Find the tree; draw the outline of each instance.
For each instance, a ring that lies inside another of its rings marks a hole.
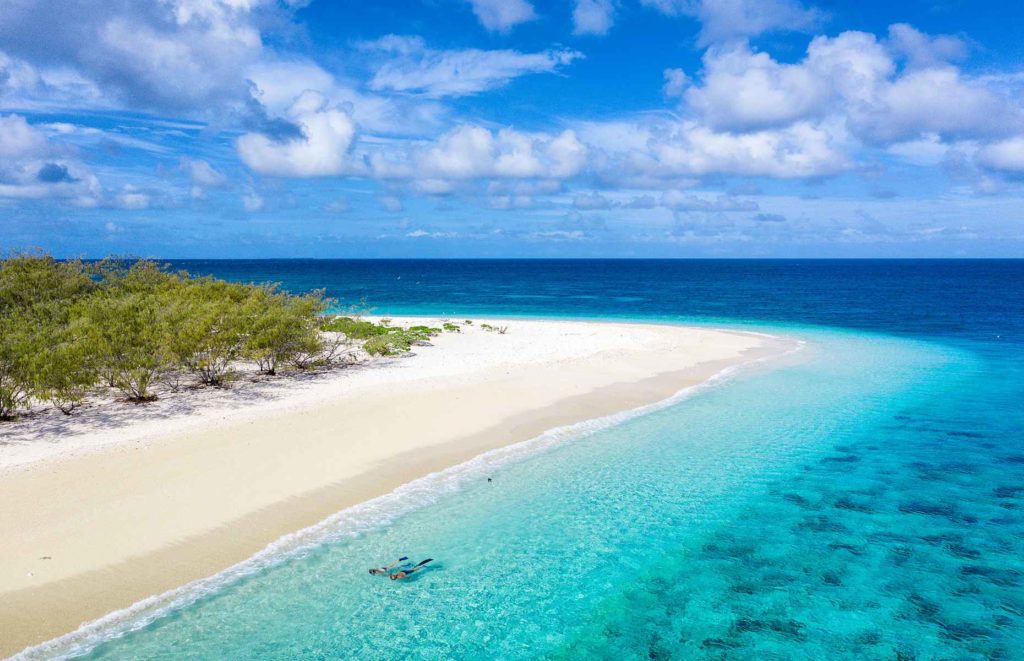
[[[34,393],[33,359],[40,351],[30,322],[25,315],[10,308],[0,310],[0,419],[7,420],[15,418],[18,410],[26,404]]]
[[[37,397],[47,399],[65,415],[69,415],[83,402],[98,380],[97,354],[89,340],[88,328],[84,319],[73,319],[70,323],[59,328],[50,328],[48,333],[42,336],[46,350],[38,355],[34,371]]]
[[[157,398],[150,390],[154,382],[172,366],[172,357],[169,348],[168,336],[162,318],[162,298],[152,293],[132,293],[125,295],[115,295],[108,290],[83,300],[76,312],[83,320],[87,342],[94,352],[100,369],[109,376],[110,380],[131,402],[146,402]]]

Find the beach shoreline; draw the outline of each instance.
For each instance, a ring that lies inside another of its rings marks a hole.
[[[14,533],[0,547],[5,569],[0,576],[0,654],[10,654],[76,629],[81,623],[225,569],[249,557],[281,537],[424,476],[465,462],[484,452],[534,438],[547,430],[659,402],[733,367],[785,353],[794,343],[754,333],[677,326],[516,320],[508,336],[473,330],[403,361],[385,377],[383,371],[362,378],[362,389],[352,380],[328,396],[245,415],[211,416],[210,423],[176,430],[172,419],[161,437],[108,443],[96,450],[26,463],[2,476],[0,495],[12,505],[3,525]],[[354,447],[338,448],[332,435],[355,434]],[[530,355],[529,343],[555,342],[550,351]],[[559,341],[573,345],[560,352]]]

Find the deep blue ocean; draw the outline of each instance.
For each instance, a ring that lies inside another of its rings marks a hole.
[[[354,308],[381,314],[589,318],[734,326],[799,337],[807,347],[774,366],[744,372],[642,413],[563,430],[416,483],[393,495],[339,516],[229,572],[109,619],[31,653],[111,659],[199,658],[208,659],[1024,659],[1024,260],[820,261],[367,261],[174,261],[174,267],[240,281],[273,281],[294,292],[323,288],[341,310]],[[400,554],[435,557],[434,568],[404,585],[374,579],[363,569]]]

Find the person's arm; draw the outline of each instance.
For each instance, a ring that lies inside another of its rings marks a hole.
[[[385,569],[390,571],[390,570],[404,562],[408,560],[408,557],[403,556],[393,563],[385,568]]]

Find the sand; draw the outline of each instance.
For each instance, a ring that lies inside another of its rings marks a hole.
[[[81,623],[223,569],[252,555],[282,535],[309,526],[337,511],[388,492],[417,477],[460,463],[489,449],[532,438],[550,428],[629,409],[663,399],[732,365],[784,352],[790,343],[758,334],[675,326],[513,320],[489,323],[509,326],[507,335],[484,331],[477,324],[460,334],[447,334],[403,357],[305,380],[282,380],[268,387],[213,394],[180,410],[165,407],[156,414],[121,403],[62,422],[53,434],[51,417],[0,428],[0,587],[0,654],[8,654],[75,629]]]

